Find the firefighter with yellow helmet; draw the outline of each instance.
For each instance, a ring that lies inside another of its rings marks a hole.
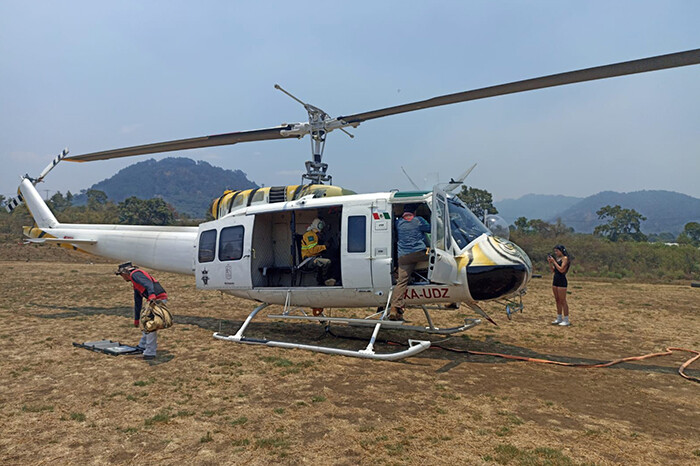
[[[332,261],[328,258],[323,256],[327,249],[326,245],[323,244],[323,231],[326,225],[320,218],[315,218],[302,236],[301,245],[301,253],[302,261],[311,258],[308,262],[309,266],[317,269],[317,279],[318,285],[335,286],[336,280],[329,277],[329,273]]]

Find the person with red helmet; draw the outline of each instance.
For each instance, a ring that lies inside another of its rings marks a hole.
[[[134,292],[134,326],[138,327],[140,323],[140,318],[144,297],[149,302],[156,300],[167,302],[167,293],[157,280],[145,271],[135,266],[130,262],[119,265],[115,274],[121,276],[124,280],[132,283]],[[143,353],[143,358],[149,360],[155,359],[157,347],[157,332],[155,331],[148,333],[142,331],[142,336],[137,346]]]

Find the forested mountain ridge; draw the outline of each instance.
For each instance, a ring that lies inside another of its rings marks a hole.
[[[647,234],[653,233],[670,232],[675,235],[679,234],[687,223],[693,221],[700,222],[700,199],[676,192],[660,190],[644,190],[627,193],[622,193],[607,191],[590,196],[551,218],[561,217],[563,223],[574,228],[576,232],[585,233],[591,233],[595,227],[603,222],[598,220],[596,211],[607,205],[613,206],[618,205],[627,209],[633,209],[647,218],[641,224],[641,231]]]
[[[509,224],[513,224],[518,217],[525,217],[529,219],[549,219],[552,215],[563,211],[583,200],[583,198],[560,195],[527,194],[517,199],[506,199],[493,203],[498,210],[499,215],[505,219]]]
[[[601,207],[619,205],[623,208],[635,210],[647,218],[641,225],[641,231],[647,234],[669,232],[677,236],[688,222],[700,222],[700,199],[672,191],[656,190],[644,190],[625,193],[606,191],[581,199],[563,196],[537,195],[530,194],[515,200],[511,199],[493,203],[501,216],[511,225],[518,217],[537,218],[551,222],[561,217],[562,222],[579,233],[592,233],[595,227],[603,222],[599,220],[596,213]],[[557,208],[564,204],[564,208]],[[568,202],[572,203],[565,207]]]
[[[213,200],[223,194],[226,189],[234,190],[256,188],[257,184],[247,179],[246,174],[239,170],[229,170],[214,166],[204,161],[197,161],[187,158],[168,157],[160,160],[150,159],[126,167],[113,176],[93,185],[89,189],[103,191],[111,201],[120,202],[129,197],[134,196],[141,199],[161,198],[171,205],[179,212],[194,218],[204,218]],[[76,204],[86,203],[86,196],[82,194],[73,199]]]

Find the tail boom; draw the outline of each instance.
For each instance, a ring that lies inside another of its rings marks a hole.
[[[80,224],[63,224],[58,221],[41,197],[30,180],[25,178],[20,185],[20,191],[36,223],[36,227],[25,227],[24,232],[27,242],[57,244],[61,246],[120,261],[132,261],[138,265],[158,270],[191,275],[194,271],[194,259],[198,227],[137,226],[123,225]]]
[[[19,189],[24,200],[28,208],[38,227],[42,229],[51,229],[57,226],[59,223],[56,218],[41,197],[29,178],[24,178],[21,183]]]

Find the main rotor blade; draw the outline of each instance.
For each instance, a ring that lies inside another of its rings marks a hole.
[[[440,96],[425,100],[347,116],[338,117],[337,119],[350,125],[372,119],[433,107],[521,92],[582,82],[653,71],[696,64],[700,64],[700,49],[687,51],[579,70],[504,84],[452,94]]]
[[[280,131],[288,131],[292,129],[292,125],[286,125],[272,128],[229,133],[155,143],[97,152],[67,157],[62,160],[74,162],[81,162],[101,160],[147,154],[148,154],[215,146],[235,144],[241,142],[246,142],[289,138],[298,136],[283,136]]]

